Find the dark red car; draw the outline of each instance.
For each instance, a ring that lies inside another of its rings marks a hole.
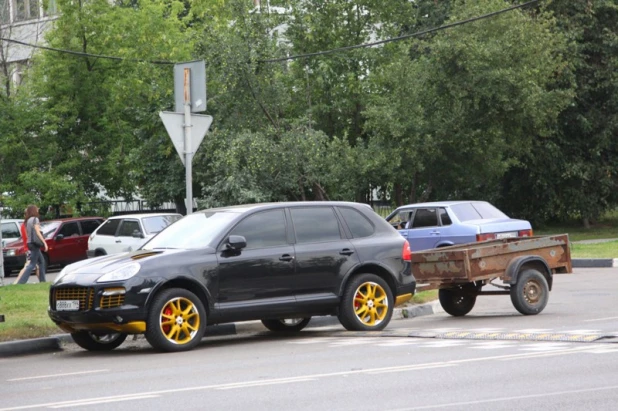
[[[85,259],[87,258],[88,239],[91,233],[101,224],[106,220],[101,217],[80,217],[78,218],[72,218],[42,221],[40,227],[48,245],[48,252],[43,253],[47,267],[55,265],[64,265]],[[12,271],[19,271],[25,265],[27,246],[20,240],[7,244],[3,250],[4,262],[4,266],[7,276]]]

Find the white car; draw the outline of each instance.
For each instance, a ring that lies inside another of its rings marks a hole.
[[[136,250],[144,244],[159,232],[174,222],[180,219],[183,215],[174,213],[150,213],[146,214],[135,214],[110,217],[89,236],[87,253],[88,257],[93,257]]]
[[[21,239],[21,233],[20,229],[23,219],[1,219],[1,228],[2,242],[1,247],[3,248],[7,244],[14,241]]]

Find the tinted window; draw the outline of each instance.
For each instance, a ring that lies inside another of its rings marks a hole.
[[[121,220],[119,219],[110,219],[106,221],[102,224],[102,226],[97,230],[97,235],[105,235],[114,236],[119,225]]]
[[[291,211],[296,237],[298,243],[323,242],[337,240],[341,239],[339,224],[332,208],[328,207],[316,207],[314,208],[292,208]]]
[[[439,209],[440,218],[442,226],[452,225],[452,222],[447,212],[446,209],[442,208]]]
[[[20,236],[20,231],[16,223],[10,222],[12,223],[3,223],[1,227],[2,233],[2,237],[5,238],[19,238]]]
[[[438,222],[437,213],[435,208],[429,209],[424,209],[420,208],[416,210],[413,222],[412,228],[417,228],[437,226]]]
[[[358,238],[371,236],[374,232],[374,228],[370,221],[363,215],[358,211],[354,209],[345,207],[340,207],[339,209],[344,218],[345,221],[353,236],[353,237]]]
[[[169,225],[181,218],[181,215],[170,215],[168,216],[159,216],[147,217],[142,219],[142,223],[147,234],[155,234],[159,232]]]
[[[88,235],[95,231],[97,227],[101,224],[101,220],[83,220],[85,221],[81,221],[81,223],[82,231],[83,235]]]
[[[278,246],[287,244],[285,217],[283,210],[273,210],[271,211],[259,212],[248,217],[239,223],[230,233],[230,235],[239,235],[244,236],[247,242],[247,249],[263,248],[267,247]]]
[[[62,235],[66,238],[66,237],[79,236],[80,234],[78,224],[77,222],[70,222],[72,223],[67,223],[63,224],[63,225],[57,234]]]
[[[131,237],[136,230],[140,234],[141,232],[141,228],[140,230],[139,222],[136,220],[123,220],[121,225],[120,228],[118,235],[119,236]]]

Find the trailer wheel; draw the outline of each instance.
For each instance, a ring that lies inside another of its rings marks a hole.
[[[516,284],[512,286],[510,292],[511,300],[514,306],[521,314],[528,315],[534,315],[540,313],[544,309],[547,304],[549,295],[549,289],[547,281],[541,272],[535,269],[526,269],[519,274]]]
[[[463,316],[470,312],[475,305],[477,294],[477,290],[473,283],[466,284],[452,288],[439,289],[439,300],[444,311],[453,316]]]

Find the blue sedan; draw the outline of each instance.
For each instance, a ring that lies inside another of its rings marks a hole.
[[[529,237],[534,234],[531,225],[528,221],[510,218],[488,202],[480,201],[446,201],[411,204],[399,207],[386,218],[389,223],[400,232],[402,236],[408,240],[412,251],[443,247],[458,244],[513,237]]]

